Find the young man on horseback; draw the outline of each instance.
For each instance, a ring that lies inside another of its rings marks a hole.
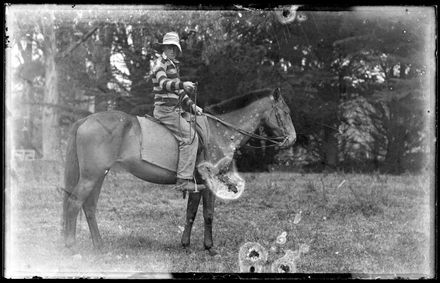
[[[196,85],[190,81],[181,82],[180,78],[179,69],[179,63],[176,58],[182,51],[178,34],[175,32],[169,32],[164,35],[163,40],[159,45],[162,50],[162,54],[157,54],[152,71],[153,90],[154,98],[154,109],[153,113],[154,117],[160,120],[174,135],[178,141],[179,145],[179,155],[177,173],[176,189],[184,191],[187,190],[194,190],[193,176],[197,154],[198,143],[198,139],[195,135],[195,129],[191,129],[191,125],[182,117],[182,113],[186,111],[191,111],[197,115],[202,115],[202,109],[193,102],[188,95],[194,91]]]

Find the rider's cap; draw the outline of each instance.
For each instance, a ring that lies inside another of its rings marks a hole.
[[[181,53],[182,53],[182,49],[180,44],[180,40],[178,34],[175,32],[169,32],[164,35],[162,43],[158,43],[162,48],[164,44],[165,45],[174,45],[178,47]]]

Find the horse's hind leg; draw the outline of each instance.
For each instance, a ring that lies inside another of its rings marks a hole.
[[[78,183],[69,196],[66,202],[66,206],[65,231],[65,246],[69,247],[73,246],[75,242],[76,232],[77,217],[81,207],[87,198],[93,190],[99,180],[95,178],[96,179],[87,179],[81,177]]]
[[[96,219],[96,209],[99,196],[101,191],[102,185],[105,175],[102,175],[96,183],[92,191],[88,197],[87,197],[82,206],[85,214],[90,231],[92,239],[93,244],[95,248],[100,249],[102,248],[102,239],[98,227]]]

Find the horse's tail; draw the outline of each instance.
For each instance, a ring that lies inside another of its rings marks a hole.
[[[67,213],[67,203],[71,193],[77,184],[79,179],[79,166],[77,152],[77,145],[76,143],[77,131],[80,125],[82,125],[86,119],[85,118],[74,123],[71,129],[69,134],[67,148],[66,153],[64,177],[64,195],[63,202],[62,225],[62,231],[64,234],[66,221]]]

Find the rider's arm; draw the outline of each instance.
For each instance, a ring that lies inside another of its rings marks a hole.
[[[182,81],[178,80],[177,81],[167,77],[166,71],[166,65],[161,62],[159,62],[156,67],[153,73],[158,82],[160,87],[164,90],[166,90],[170,92],[172,92],[183,89],[184,88],[183,83]]]

